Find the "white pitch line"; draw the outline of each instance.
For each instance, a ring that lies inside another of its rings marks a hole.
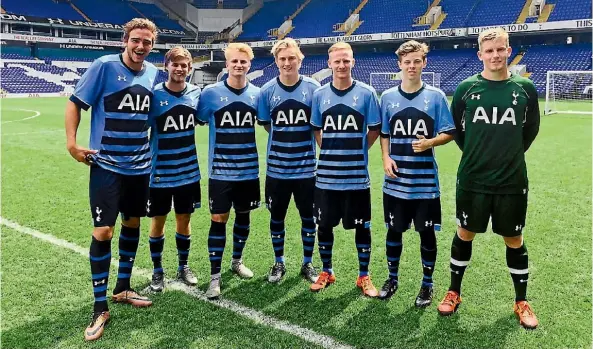
[[[295,325],[283,320],[276,319],[256,310],[241,305],[227,299],[211,300],[207,299],[204,293],[197,288],[189,287],[179,281],[167,280],[168,286],[172,289],[180,291],[200,300],[231,311],[235,313],[251,320],[258,324],[265,325],[293,335],[306,341],[328,349],[354,349],[354,347],[341,343],[331,337],[316,332],[312,330]],[[10,220],[0,217],[0,225],[5,226],[24,234],[29,235],[54,245],[68,249],[88,258],[89,250],[67,241],[56,237],[19,224]],[[148,270],[139,268],[134,268],[134,274],[148,278],[152,277],[152,272]],[[112,264],[117,266],[118,262],[112,258]]]
[[[35,118],[41,115],[41,114],[39,111],[23,109],[14,109],[18,111],[22,111],[31,112],[35,114],[32,116],[21,119],[15,120],[5,121],[0,124],[5,124],[14,122],[19,121],[23,121]]]

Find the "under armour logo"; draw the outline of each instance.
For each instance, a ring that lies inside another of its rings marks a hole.
[[[523,227],[522,225],[516,225],[515,230],[517,231],[521,231]]]
[[[473,100],[475,99],[480,100],[480,94],[472,94],[471,97],[472,101]]]
[[[49,25],[50,24],[64,24],[62,20],[63,19],[56,19],[48,18]]]
[[[250,204],[252,207],[260,205],[259,204],[259,202],[257,201],[254,201],[250,202]]]
[[[96,207],[96,211],[95,211],[97,215],[96,220],[98,222],[100,222],[101,221],[101,217],[100,216],[102,212],[102,210],[98,207]]]
[[[280,96],[273,96],[273,101],[278,101],[282,98]]]
[[[359,219],[356,219],[354,220],[355,224],[362,224],[363,223],[363,219],[357,220]]]
[[[221,102],[224,101],[228,102],[228,97],[226,96],[221,96],[220,99]]]
[[[512,96],[514,99],[512,102],[513,105],[517,105],[518,101],[517,103],[517,97],[520,95],[515,91],[513,91],[512,94]]]
[[[105,281],[107,280],[103,279],[100,281],[94,281],[93,284],[95,286],[99,285],[104,284],[107,282]]]
[[[365,248],[361,249],[362,254],[363,253],[367,253],[372,251],[371,250],[370,248],[366,249]]]
[[[464,212],[462,210],[462,217],[464,218],[463,225],[467,225],[467,221],[468,215]]]
[[[331,103],[330,99],[326,99],[328,100],[323,100],[323,104],[330,104]]]
[[[431,221],[426,221],[425,224],[426,227],[434,225],[433,224],[433,222]]]
[[[398,108],[399,108],[400,104],[399,102],[397,103],[391,103],[389,104],[389,108],[393,109]]]
[[[161,107],[167,105],[168,107],[168,102],[166,99],[165,101],[161,101],[160,104]]]
[[[126,76],[119,76],[118,74],[118,81],[127,81],[126,78]]]
[[[357,105],[357,101],[359,98],[358,96],[354,96],[353,98],[354,102],[353,101],[352,106],[356,106]]]

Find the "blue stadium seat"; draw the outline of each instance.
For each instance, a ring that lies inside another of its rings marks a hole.
[[[560,0],[553,0],[549,1],[546,1],[546,4],[556,4],[548,20],[549,21],[558,21],[574,19],[588,19],[592,18],[592,10],[591,1]]]
[[[252,17],[247,22],[243,24],[242,32],[238,39],[243,41],[247,41],[270,40],[267,33],[269,29],[277,28],[284,22],[285,18],[295,12],[299,5],[292,0],[277,0],[279,1],[265,2],[263,7]],[[291,32],[289,36],[293,35]]]
[[[84,20],[84,18],[77,12],[74,9],[69,3],[63,2],[57,2],[50,0],[28,0],[24,1],[20,0],[2,0],[2,8],[9,13],[41,17],[46,17],[79,20]]]

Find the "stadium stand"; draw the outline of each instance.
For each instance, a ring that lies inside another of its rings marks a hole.
[[[334,36],[338,34],[333,32],[333,25],[344,22],[349,16],[349,11],[354,10],[360,2],[360,0],[312,0],[293,20],[294,29],[290,32],[290,36],[295,38],[329,36]]]
[[[360,20],[364,21],[362,25],[356,30],[356,34],[364,34],[382,32],[392,32],[418,30],[422,30],[427,28],[413,28],[414,18],[424,15],[427,8],[426,2],[419,1],[397,0],[372,0],[360,11]],[[394,19],[394,13],[398,14]]]
[[[243,24],[243,30],[238,39],[242,41],[251,41],[268,40],[269,38],[267,33],[269,29],[277,28],[283,23],[285,18],[291,15],[295,11],[298,6],[293,0],[280,0],[278,1],[266,2],[262,8],[252,17],[247,22]],[[295,34],[291,33],[291,37]]]
[[[29,0],[25,1],[19,0],[2,0],[2,7],[7,13],[25,15],[40,17],[47,17],[67,19],[78,20],[85,20],[69,3],[63,2],[58,2],[47,0]]]
[[[175,21],[169,18],[166,13],[161,10],[160,8],[153,4],[143,3],[130,1],[129,4],[130,7],[138,12],[142,16],[150,19],[159,27],[176,30],[183,30],[185,29]]]
[[[469,20],[467,21],[466,26],[473,27],[505,24],[514,23],[518,17],[524,5],[524,1],[512,0],[499,0],[494,3],[486,1],[479,1],[477,2]],[[496,11],[495,8],[504,9],[504,11]]]
[[[590,1],[559,0],[554,0],[550,1],[546,1],[546,3],[554,4],[554,7],[548,20],[549,21],[559,21],[573,19],[577,19],[592,18],[592,7]]]

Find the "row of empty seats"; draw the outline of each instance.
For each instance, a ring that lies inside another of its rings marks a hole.
[[[516,22],[525,4],[524,0],[499,0],[495,2],[476,0],[461,1],[457,0],[440,0],[439,5],[447,16],[438,28],[449,28],[470,27],[511,24]],[[397,32],[428,29],[428,25],[420,26],[414,25],[414,20],[425,14],[432,1],[420,0],[369,0],[360,12],[359,19],[363,22],[354,34]],[[334,36],[344,34],[334,32],[334,26],[347,20],[350,14],[360,4],[361,0],[311,0],[308,4],[293,20],[294,29],[288,35],[297,38],[309,37]],[[269,40],[268,30],[278,28],[296,9],[303,1],[279,0],[264,3],[264,7],[243,25],[243,31],[239,37],[241,41]],[[548,21],[592,18],[591,1],[583,0],[551,0],[546,2],[555,5]],[[529,22],[537,21],[536,16],[527,20]]]
[[[125,0],[101,0],[100,5],[94,0],[64,0],[60,1],[48,0],[2,0],[2,6],[8,13],[41,17],[61,18],[64,19],[86,21],[84,17],[74,9],[73,4],[94,22],[122,24],[133,18],[140,17],[145,17],[154,21],[156,25],[163,28],[183,31],[184,29],[175,21],[169,18],[167,14],[154,4],[136,2]]]
[[[215,9],[219,8],[226,9],[242,9],[248,6],[247,0],[194,0],[192,4],[198,8],[207,9]]]
[[[522,51],[524,54],[520,64],[525,64],[540,94],[544,94],[546,86],[546,72],[551,70],[588,71],[592,68],[592,52],[590,44],[574,44],[572,45],[537,45],[517,48],[517,52]],[[475,49],[460,49],[456,50],[434,50],[429,53],[426,71],[440,74],[440,88],[448,94],[452,94],[459,83],[464,79],[482,70],[482,64],[476,57]],[[371,73],[393,73],[398,71],[396,56],[392,53],[357,53],[353,74],[356,79],[373,85],[380,92],[390,86],[389,77],[374,75],[374,81],[371,81]],[[1,88],[11,93],[28,92],[60,92],[65,87],[37,78],[28,76],[22,67],[12,67],[1,69]],[[41,73],[50,73],[60,77],[71,70],[53,65],[52,61],[68,60],[89,62],[106,52],[94,52],[96,57],[87,57],[65,56],[74,50],[60,53],[64,55],[59,57],[58,52],[47,52],[40,48],[40,54],[52,53],[50,56],[38,56],[39,63],[19,63],[20,65],[32,68]],[[279,74],[272,57],[268,56],[253,59],[251,71],[262,70],[263,75],[251,81],[259,87]],[[302,65],[301,74],[309,76],[327,68],[327,55],[307,55]],[[13,59],[32,60],[37,58],[15,53],[2,53],[2,59]],[[149,61],[162,63],[163,59],[162,53],[149,56]],[[157,81],[165,81],[168,75],[161,69]],[[71,79],[62,82],[74,85],[77,80]],[[77,71],[80,76],[85,72],[86,68],[78,68]],[[330,77],[321,82],[329,81]]]

